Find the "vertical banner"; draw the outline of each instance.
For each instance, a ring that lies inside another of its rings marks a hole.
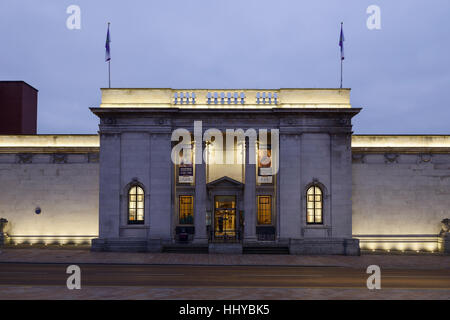
[[[178,182],[181,183],[192,184],[194,181],[193,158],[193,154],[192,150],[185,155],[184,154],[185,149],[184,151],[183,149],[183,155],[180,160],[178,170]]]
[[[272,181],[273,170],[272,167],[272,158],[271,147],[270,145],[266,145],[264,146],[260,146],[258,150],[258,173],[257,182],[261,184],[266,183],[270,184]]]

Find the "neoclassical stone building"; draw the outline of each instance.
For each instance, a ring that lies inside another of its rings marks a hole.
[[[350,105],[350,89],[211,90],[135,89],[102,89],[102,104],[90,110],[100,118],[99,135],[82,136],[0,136],[0,171],[1,175],[0,216],[9,220],[6,231],[8,243],[86,243],[92,240],[92,250],[119,251],[200,251],[213,253],[224,252],[275,252],[297,254],[359,254],[360,250],[438,251],[448,249],[448,237],[441,233],[441,221],[450,215],[450,136],[352,136],[352,120],[361,110]]]

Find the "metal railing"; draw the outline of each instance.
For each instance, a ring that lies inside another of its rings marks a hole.
[[[208,235],[208,239],[210,243],[238,243],[242,242],[243,238],[243,228],[236,230],[233,231],[234,234],[228,234],[224,233],[223,235],[216,235],[215,229],[209,228],[207,230]]]
[[[176,105],[196,104],[219,105],[243,105],[248,103],[262,105],[277,105],[279,100],[279,93],[276,91],[257,91],[253,90],[249,91],[218,91],[198,90],[200,91],[184,92],[173,92],[173,104]]]

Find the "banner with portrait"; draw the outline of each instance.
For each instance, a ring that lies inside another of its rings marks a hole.
[[[259,148],[258,149],[258,178],[257,176],[258,183],[272,183],[272,177],[273,173],[272,164],[272,156],[271,147],[270,145],[266,145]]]
[[[187,152],[187,154],[180,157],[180,161],[178,167],[178,182],[181,183],[188,183],[190,184],[194,182],[194,178],[193,159],[193,152]]]

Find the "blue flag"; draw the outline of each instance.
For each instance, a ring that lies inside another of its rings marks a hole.
[[[111,60],[110,49],[110,39],[109,26],[109,22],[108,25],[107,35],[105,47],[106,49],[105,58],[105,62],[107,62]]]
[[[341,56],[341,60],[342,60],[346,59],[344,57],[344,42],[345,40],[343,30],[343,23],[341,23],[341,28],[339,44],[340,48]]]

